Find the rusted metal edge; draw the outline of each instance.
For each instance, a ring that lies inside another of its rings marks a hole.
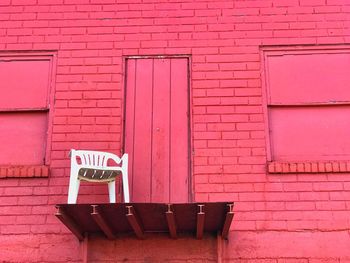
[[[200,205],[197,205],[199,209],[199,212],[197,214],[197,219],[196,234],[196,238],[198,239],[202,239],[203,237],[204,230],[205,214],[203,210],[204,209],[204,205],[202,204],[198,204]]]
[[[108,239],[115,239],[116,237],[111,228],[108,224],[100,210],[98,206],[99,205],[91,205],[92,209],[92,211],[91,215],[93,219]]]
[[[228,208],[228,211],[227,211],[221,235],[223,239],[227,239],[231,223],[232,223],[233,217],[234,216],[233,209],[233,203],[229,204],[227,204]]]
[[[133,206],[129,205],[131,206],[126,206],[127,210],[127,212],[126,216],[129,223],[136,235],[139,239],[144,239],[144,232],[140,223],[135,214],[135,210],[134,210]]]
[[[167,206],[167,211],[165,212],[166,216],[167,223],[169,231],[171,238],[176,239],[177,237],[177,232],[175,220],[175,215],[173,211],[171,210],[171,206],[169,203]]]
[[[84,236],[83,232],[76,222],[68,215],[67,215],[62,207],[58,206],[56,206],[57,210],[55,214],[55,215],[73,234],[80,240],[78,241],[82,241],[84,240]]]

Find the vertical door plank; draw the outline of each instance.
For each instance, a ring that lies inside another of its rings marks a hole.
[[[170,59],[154,59],[154,82],[153,105],[153,129],[152,152],[152,199],[151,197],[152,202],[169,202],[169,159],[170,137]]]
[[[153,59],[140,59],[136,61],[136,92],[135,97],[134,138],[133,157],[134,155],[133,166],[133,186],[132,188],[133,202],[151,202],[151,185],[152,165],[151,161],[152,145],[152,109],[153,101],[152,103],[153,85]]]
[[[134,168],[133,164],[134,154],[134,130],[135,121],[134,123],[135,109],[135,103],[136,81],[136,60],[132,59],[128,59],[126,62],[126,79],[125,114],[124,140],[124,152],[129,154],[129,158],[128,162],[129,168],[128,167],[129,177],[129,189],[130,187],[131,200],[133,200],[133,172]]]
[[[172,203],[181,202],[189,202],[189,158],[189,125],[188,84],[188,59],[172,59],[171,62],[171,132],[170,161],[171,159],[170,168],[171,173],[170,178],[170,198]]]

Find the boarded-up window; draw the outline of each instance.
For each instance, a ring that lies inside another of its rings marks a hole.
[[[0,100],[0,143],[1,147],[0,156],[0,165],[5,166],[32,165],[41,165],[45,164],[47,139],[49,101],[51,66],[51,56],[19,56],[0,56],[0,89],[1,93]]]
[[[265,51],[265,77],[267,89],[267,99],[269,123],[270,157],[272,161],[314,161],[337,160],[348,160],[350,156],[350,91],[349,87],[350,79],[350,49],[333,49],[328,49],[277,51]]]
[[[188,90],[188,60],[184,58],[156,58],[134,59],[129,58],[126,65],[126,96],[125,119],[125,152],[129,154],[129,166],[131,193],[132,202],[189,202],[189,122],[188,111],[189,107]]]

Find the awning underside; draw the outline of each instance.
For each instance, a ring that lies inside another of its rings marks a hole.
[[[91,234],[102,233],[109,239],[114,239],[121,235],[130,234],[134,233],[138,238],[143,239],[146,233],[169,233],[170,238],[176,238],[178,234],[185,233],[193,233],[197,239],[201,239],[204,233],[211,233],[215,234],[219,231],[223,239],[227,238],[229,230],[233,217],[233,202],[217,202],[215,203],[197,203],[175,204],[148,203],[86,204],[58,204],[55,216],[58,217],[79,240],[83,240],[85,234]]]

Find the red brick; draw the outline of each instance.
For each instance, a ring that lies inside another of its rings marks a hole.
[[[28,234],[30,231],[30,225],[6,225],[1,227],[1,234]]]
[[[198,149],[195,153],[196,156],[221,156],[221,154],[222,154],[220,149]]]
[[[18,205],[42,205],[47,204],[48,198],[47,196],[38,196],[36,197],[32,196],[28,197],[29,196],[25,197],[19,197],[18,200]]]
[[[16,206],[12,204],[9,204],[9,206],[1,206],[0,209],[1,214],[6,215],[23,215],[30,214],[31,212],[32,207],[30,206]]]
[[[233,148],[235,149],[229,148],[231,149],[223,149],[223,156],[237,156],[246,155],[250,155],[251,151],[250,149],[244,148]]]
[[[237,158],[231,157],[209,157],[208,160],[208,164],[236,164],[237,162]]]
[[[236,193],[243,192],[249,192],[253,191],[253,186],[250,184],[225,184],[224,187],[224,191],[227,192],[232,192]]]
[[[239,157],[238,159],[238,163],[241,164],[264,164],[266,162],[266,158],[264,157],[256,157],[250,156],[252,157]]]
[[[319,182],[317,183],[313,183],[313,189],[317,191],[336,191],[343,190],[343,184],[339,182]]]
[[[223,192],[223,185],[221,184],[197,184],[196,188],[196,192]]]
[[[230,148],[236,145],[236,143],[235,141],[225,140],[210,140],[209,142],[208,140],[207,147],[210,148]]]
[[[346,210],[346,203],[343,201],[331,201],[333,202],[325,201],[315,202],[316,208],[318,210]]]
[[[319,200],[317,201],[324,200],[329,200],[330,198],[329,193],[327,192],[313,192],[310,191],[306,192],[299,192],[300,201],[301,200]]]
[[[321,6],[326,4],[325,0],[300,0],[300,5],[303,6]]]
[[[270,221],[264,220],[266,221],[257,221],[257,229],[260,230],[277,230],[277,231],[281,230],[285,230],[287,229],[287,225],[286,221]],[[285,261],[280,261],[283,262]]]
[[[227,173],[239,174],[250,173],[252,169],[253,168],[249,165],[225,165],[224,168],[224,172]]]
[[[23,225],[29,225],[44,224],[46,219],[45,216],[31,215],[27,216],[17,216],[16,219],[16,224]]]
[[[308,211],[316,209],[315,208],[315,203],[313,202],[302,202],[298,201],[300,202],[287,202],[286,205],[286,210],[295,210],[299,211],[308,210]]]
[[[338,192],[330,192],[329,194],[330,196],[330,200],[350,200],[350,194],[348,192],[340,191]]]
[[[33,189],[30,187],[18,187],[12,188],[14,187],[7,187],[9,188],[5,188],[4,191],[3,195],[8,196],[16,196],[31,195],[33,193]]]
[[[262,123],[238,123],[237,126],[237,130],[243,130],[247,131],[254,130],[263,130],[264,128],[264,124]],[[259,108],[256,109],[259,110],[260,110],[260,106]],[[250,111],[248,108],[247,111]]]
[[[236,124],[232,123],[220,123],[214,124],[216,123],[211,123],[207,125],[208,132],[209,131],[228,131],[235,130]]]
[[[348,227],[348,221],[346,220],[330,220],[332,221],[326,220],[318,221],[318,228],[323,231],[332,231],[336,230],[340,228],[344,228],[344,229]],[[330,262],[332,262],[331,260]]]
[[[300,231],[311,230],[317,228],[317,220],[316,222],[310,221],[300,220],[296,220],[298,221],[287,221],[287,226],[289,231]]]
[[[311,183],[305,183],[298,182],[294,183],[288,183],[284,184],[284,187],[283,187],[285,191],[301,192],[302,191],[313,191],[313,184]]]
[[[265,145],[265,141],[263,140],[253,139],[249,139],[251,140],[240,140],[237,142],[237,146],[240,147],[264,147]]]
[[[238,231],[241,230],[256,230],[256,226],[255,221],[237,221],[237,223],[233,226],[234,230]],[[249,262],[248,260],[247,262]]]

